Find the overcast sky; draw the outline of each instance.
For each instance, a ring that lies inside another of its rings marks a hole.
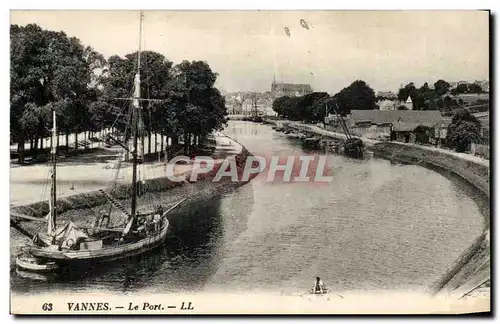
[[[357,79],[362,79],[377,91],[397,90],[400,85],[413,81],[418,87],[426,81],[433,83],[440,78],[450,81],[471,80],[488,80],[489,68],[489,13],[479,11],[145,11],[144,16],[143,49],[161,52],[176,64],[185,59],[207,61],[215,72],[219,73],[217,85],[226,91],[268,91],[274,76],[277,80],[292,83],[310,83],[315,91],[325,91],[333,94]],[[107,57],[114,54],[123,55],[137,50],[139,30],[139,13],[135,11],[11,11],[11,23],[22,25],[35,23],[47,29],[66,32],[70,36],[75,36]],[[300,23],[302,18],[310,29],[303,28]],[[289,28],[290,36],[285,33],[285,26]]]

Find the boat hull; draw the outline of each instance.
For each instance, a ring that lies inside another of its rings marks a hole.
[[[135,242],[126,243],[116,246],[112,246],[96,250],[72,251],[68,250],[56,251],[49,250],[42,248],[32,247],[30,250],[31,254],[37,257],[49,260],[61,265],[68,265],[80,263],[94,262],[104,262],[117,260],[143,253],[156,247],[162,244],[166,237],[169,225],[167,220],[165,220],[166,223],[156,235],[152,235],[148,237]]]
[[[38,259],[34,257],[18,256],[16,259],[16,264],[19,269],[27,270],[33,272],[50,272],[55,270],[59,268],[59,265],[55,262],[49,260],[45,262],[40,263]]]

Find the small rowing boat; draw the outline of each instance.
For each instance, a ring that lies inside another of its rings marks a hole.
[[[59,267],[58,264],[52,261],[48,261],[40,258],[38,258],[26,253],[21,253],[23,254],[18,255],[16,259],[16,264],[19,268],[35,272],[50,272],[55,270]]]

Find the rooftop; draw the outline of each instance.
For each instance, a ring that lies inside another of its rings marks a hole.
[[[435,110],[422,111],[408,110],[389,110],[385,111],[377,110],[351,110],[350,118],[354,123],[365,122],[370,122],[374,124],[382,124],[402,122],[405,123],[417,123],[417,124],[431,127],[437,124],[443,120],[443,117],[439,111]]]
[[[275,87],[280,90],[295,91],[307,91],[312,92],[312,88],[311,85],[307,84],[301,84],[281,83],[273,83],[272,85],[274,90],[274,86]]]

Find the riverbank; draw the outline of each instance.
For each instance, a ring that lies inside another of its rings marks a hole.
[[[201,199],[230,191],[251,181],[256,175],[252,176],[246,181],[233,182],[227,177],[223,177],[221,181],[213,182],[214,177],[225,159],[234,159],[240,175],[247,157],[251,155],[243,146],[236,141],[223,134],[214,135],[216,143],[215,149],[212,155],[215,161],[214,169],[208,173],[198,175],[198,181],[194,182],[188,181],[195,168],[192,163],[184,165],[175,165],[175,175],[185,180],[180,182],[172,182],[165,175],[165,163],[160,162],[152,163],[145,163],[144,167],[154,171],[147,173],[148,177],[141,184],[141,194],[138,198],[139,212],[143,211],[142,206],[155,206],[160,204],[167,209],[184,198],[188,198],[187,204],[192,200]],[[118,185],[112,189],[104,179],[115,173],[116,169],[111,167],[114,163],[101,161],[93,163],[76,164],[68,163],[58,169],[64,176],[68,176],[75,185],[74,191],[65,191],[66,194],[59,197],[57,201],[58,217],[58,222],[71,221],[80,226],[92,226],[96,216],[103,212],[110,213],[109,201],[99,189],[103,189],[112,196],[126,209],[130,209],[130,196],[131,186],[125,182],[130,176],[127,171]],[[40,182],[39,174],[44,174],[41,169],[48,169],[48,166],[34,166],[14,168],[14,182],[11,186],[11,191],[17,194],[20,190],[18,180],[32,177],[31,193],[40,194],[40,190],[49,190],[49,186]],[[32,202],[36,197],[25,200],[27,195],[17,196],[17,202],[23,201],[27,203],[11,207],[11,211],[39,218],[45,217],[49,211],[49,206],[46,200]],[[29,242],[29,238],[11,228],[11,263],[15,261],[15,256],[21,252],[22,246]],[[110,226],[123,226],[124,215],[114,207],[110,215]],[[35,233],[43,229],[39,222],[23,221],[21,226],[30,233]],[[24,172],[16,171],[27,167],[30,171],[28,175]],[[161,192],[168,192],[168,195],[162,195],[162,199],[158,200]],[[31,185],[28,183],[23,183],[22,188]]]
[[[393,142],[385,142],[363,138],[363,142],[368,149],[374,152],[376,156],[398,162],[413,164],[420,164],[424,166],[434,166],[452,172],[467,181],[478,189],[489,198],[490,197],[489,170],[489,161],[468,154],[455,152],[439,148],[407,143]],[[301,131],[343,140],[347,139],[344,134],[329,131],[316,126],[289,121],[265,121],[274,125],[290,127]]]
[[[438,153],[472,162],[489,168],[489,160],[476,156],[470,154],[457,152],[447,149],[430,146],[421,145],[413,143],[391,142],[375,140],[363,137],[361,138],[368,149],[371,149],[374,145],[382,143],[393,143],[402,147],[410,147],[417,148],[430,153]],[[334,132],[314,125],[310,125],[292,121],[282,120],[266,120],[265,123],[272,124],[281,127],[287,127],[294,128],[298,130],[328,137],[340,140],[346,140],[346,134]]]
[[[104,189],[117,199],[124,199],[130,194],[131,166],[123,166],[119,177],[116,176],[116,165],[114,148],[107,151],[84,157],[88,161],[67,161],[58,166],[58,196],[57,207],[60,214],[70,210],[96,207],[108,202],[107,198],[99,190]],[[49,188],[47,175],[49,171],[49,165],[34,165],[36,166],[15,167],[11,168],[11,198],[16,204],[11,205],[11,210],[17,212],[36,217],[44,217],[48,212],[48,201],[37,197],[48,197]],[[144,163],[139,169],[142,174],[144,182],[141,187],[142,193],[159,192],[185,186],[189,177],[195,169],[193,162],[186,164],[175,164],[173,173],[178,177],[185,178],[182,182],[172,182],[165,176],[166,166],[165,162]],[[214,171],[204,176],[200,175],[196,183],[211,182],[223,160],[227,158],[235,157],[239,168],[250,153],[241,145],[223,134],[215,134],[216,144],[213,155],[215,162]],[[113,188],[107,188],[113,178],[117,180],[117,186]],[[242,181],[233,185],[243,185]],[[229,185],[223,181],[224,185]]]
[[[407,145],[406,143],[388,142],[379,142],[372,145],[369,149],[374,152],[375,156],[391,160],[391,161],[425,166],[436,167],[454,173],[481,191],[482,194],[489,198],[490,196],[489,171],[489,166],[467,159],[438,151],[433,151],[417,146]],[[489,225],[489,219],[486,219],[486,220]]]

